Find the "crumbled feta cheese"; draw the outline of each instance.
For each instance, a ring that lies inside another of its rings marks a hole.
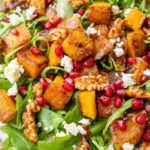
[[[80,14],[76,13],[72,15],[75,16],[76,16],[80,18],[82,16]]]
[[[119,41],[121,40],[119,36],[116,40],[116,42],[121,42]]]
[[[8,135],[0,130],[0,145],[1,147],[3,143],[8,137]]]
[[[143,74],[147,76],[150,76],[150,70],[148,69],[146,69]]]
[[[4,68],[4,65],[0,64],[0,73],[3,72]]]
[[[119,47],[122,47],[124,44],[124,42],[122,41],[116,44],[118,48]]]
[[[19,6],[16,8],[16,12],[21,12],[22,11],[20,7]]]
[[[81,124],[89,126],[91,124],[89,119],[84,118],[78,122],[81,123]]]
[[[69,123],[71,124],[64,123],[64,129],[66,130],[67,134],[69,133],[75,136],[77,136],[78,132],[79,134],[78,128],[75,123]]]
[[[77,126],[79,133],[83,135],[86,135],[87,131],[81,126]]]
[[[9,20],[10,20],[10,24],[14,25],[12,26],[17,26],[21,21],[21,19],[18,15],[14,14],[12,14],[8,16]]]
[[[56,137],[63,137],[67,135],[62,131],[58,133],[56,133]]]
[[[17,84],[15,83],[9,90],[8,88],[8,93],[7,91],[8,96],[13,96],[17,95],[18,91]]]
[[[113,15],[114,14],[120,13],[118,12],[120,11],[118,6],[117,5],[113,5],[112,8]]]
[[[127,88],[128,87],[136,84],[134,80],[132,79],[133,75],[134,74],[128,74],[122,73],[122,79],[124,88]]]
[[[129,143],[124,143],[122,146],[123,150],[133,150],[134,149],[134,145]]]
[[[118,47],[117,46],[114,50],[116,56],[119,57],[123,55],[124,55],[124,50],[122,48]]]
[[[126,18],[127,16],[131,11],[133,9],[129,8],[125,10],[124,15]]]
[[[18,81],[21,76],[22,73],[23,75],[24,71],[23,66],[19,64],[16,58],[11,61],[10,62],[4,69],[4,74],[7,79],[12,83],[14,83]]]
[[[61,66],[64,67],[64,68],[69,74],[73,69],[73,63],[71,58],[65,55],[61,60]]]
[[[113,144],[110,144],[107,150],[114,150]]]
[[[98,31],[94,28],[94,24],[93,23],[86,29],[85,33],[86,31],[87,35],[93,35],[98,33]]]
[[[110,39],[110,42],[113,46],[116,42],[116,39]]]
[[[26,14],[27,20],[32,20],[35,16],[34,11],[35,13],[36,8],[34,7],[28,7],[30,8],[26,9]]]
[[[40,128],[42,126],[40,121],[39,123],[38,121],[37,126]]]

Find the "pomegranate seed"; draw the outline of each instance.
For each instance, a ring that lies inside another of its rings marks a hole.
[[[48,7],[52,2],[52,0],[46,0],[46,7]]]
[[[127,130],[126,129],[126,124],[125,120],[121,119],[118,119],[117,121],[117,125],[118,125],[120,130],[123,131]]]
[[[57,56],[62,58],[64,55],[63,47],[61,45],[57,45],[55,52]]]
[[[147,130],[144,134],[144,141],[146,142],[150,142],[150,130]]]
[[[148,52],[147,55],[148,58],[150,58],[150,52]]]
[[[53,21],[52,25],[53,23],[53,26],[57,26],[62,20],[62,18],[57,18]]]
[[[42,107],[46,105],[46,101],[42,96],[38,96],[37,98],[36,96],[36,100],[41,107],[42,105]]]
[[[132,108],[135,110],[140,110],[144,107],[144,103],[143,99],[134,98],[132,102]]]
[[[136,122],[140,124],[145,124],[147,120],[147,115],[146,114],[142,114],[140,115],[136,118]]]
[[[69,74],[67,72],[64,76],[64,79],[69,78]]]
[[[75,86],[67,82],[64,82],[62,86],[66,91],[73,91],[75,87],[73,87]]]
[[[150,71],[150,64],[148,64],[148,68]]]
[[[109,87],[104,88],[104,90],[107,96],[110,97],[114,94],[114,90],[111,86],[107,86]]]
[[[82,15],[86,12],[85,11],[84,9],[80,9],[77,13],[81,16],[84,16]]]
[[[123,84],[122,80],[118,80],[120,79],[116,80],[116,82],[114,84],[114,88],[117,89],[122,89],[123,88]]]
[[[129,64],[133,64],[136,63],[136,58],[131,58],[131,57],[127,59],[127,61]]]
[[[148,130],[149,128],[150,130],[150,121],[149,121],[146,126]]]
[[[13,29],[11,32],[12,34],[16,36],[16,35],[20,34],[19,33],[18,29]]]
[[[111,100],[109,97],[105,96],[102,96],[98,97],[98,103],[99,101],[102,105],[107,106],[110,104]]]
[[[150,18],[145,18],[144,25],[149,28],[150,26]]]
[[[47,80],[45,78],[41,78],[40,81],[41,84],[44,89],[48,88],[48,84],[49,85]]]
[[[10,23],[10,19],[8,17],[4,17],[6,18],[3,18],[3,22],[8,23]]]
[[[94,66],[94,59],[90,58],[84,62],[84,66],[86,67],[90,67]]]
[[[32,46],[30,49],[33,54],[36,55],[41,55],[41,51],[36,47]]]
[[[25,86],[19,86],[18,91],[19,89],[19,93],[24,95],[25,93],[26,95],[27,89]]]
[[[44,28],[48,30],[52,28],[53,26],[51,22],[47,22],[44,24]]]
[[[78,72],[80,72],[82,70],[82,66],[81,66],[80,62],[76,61],[75,60],[73,66],[74,64],[74,70]]]
[[[34,19],[40,18],[39,17],[40,15],[38,11],[36,10],[34,13]]]
[[[122,105],[122,99],[118,97],[116,99],[115,97],[114,105],[116,108],[120,108]]]
[[[149,58],[146,54],[146,56],[143,56],[143,59],[147,62],[149,62]]]
[[[120,89],[116,91],[117,96],[123,98],[125,97],[126,93],[124,89]]]
[[[145,104],[145,109],[147,113],[150,113],[150,105],[149,104]]]
[[[142,75],[141,79],[141,83],[145,83],[149,78],[145,75]]]
[[[81,76],[81,74],[77,72],[73,71],[70,73],[70,77],[73,79]]]

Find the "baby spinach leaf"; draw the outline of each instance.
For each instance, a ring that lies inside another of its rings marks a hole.
[[[59,16],[64,19],[71,17],[73,14],[73,9],[70,3],[66,0],[58,0],[57,3],[56,8],[56,12],[57,10],[58,16]]]
[[[4,89],[7,90],[12,87],[12,85],[7,79],[1,78],[0,79],[0,89]]]
[[[123,106],[117,110],[109,117],[106,125],[103,131],[103,134],[105,134],[108,128],[113,121],[121,117],[122,117],[126,110],[127,110],[132,107],[132,99],[131,99],[127,101],[123,104]]]
[[[53,141],[52,142],[40,141],[38,143],[38,150],[49,150],[47,149],[52,150],[71,150],[74,148],[71,146],[75,145],[79,145],[80,143],[80,137],[76,136],[68,135],[64,137],[55,137]]]
[[[70,110],[66,113],[65,118],[64,118],[67,123],[69,123],[73,122],[78,123],[80,119],[81,120],[82,119],[82,115],[80,111],[80,109],[78,97],[79,92],[75,92],[75,94],[74,94],[72,99],[73,99],[74,104],[71,106]]]
[[[1,126],[0,129],[1,131],[7,134],[8,134],[9,139],[12,146],[13,147],[18,150],[37,150],[37,145],[28,140],[23,134],[22,132],[15,128],[9,125],[3,125],[5,126]],[[5,146],[6,142],[5,144],[4,142],[4,148]],[[8,143],[7,144],[8,146]]]

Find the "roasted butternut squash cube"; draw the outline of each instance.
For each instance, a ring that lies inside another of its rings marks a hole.
[[[27,49],[17,53],[17,59],[20,64],[23,65],[24,68],[27,74],[33,78],[37,78],[40,74],[43,69],[45,68],[48,62],[48,58],[46,56],[42,55],[35,56],[31,51]]]
[[[10,32],[4,39],[4,46],[5,44],[4,48],[4,52],[7,53],[8,53],[12,50],[26,44],[30,41],[31,37],[31,35],[26,25],[24,24],[21,25],[15,28],[18,30],[19,34],[16,36],[14,35]]]
[[[136,57],[143,56],[147,47],[145,43],[144,44],[145,34],[141,31],[143,30],[135,30],[137,31],[129,32],[127,35],[127,43],[128,47],[127,54],[131,57]]]
[[[45,5],[45,0],[30,0],[30,6],[35,7],[39,14],[41,15],[45,15],[46,8]]]
[[[56,52],[57,45],[58,47],[59,42],[56,42],[52,43],[52,44],[50,48],[49,55],[48,53],[49,62],[49,66],[56,66],[60,65],[61,59],[61,58],[57,56],[55,50]]]
[[[51,84],[49,88],[45,91],[44,96],[44,97],[47,101],[49,105],[53,108],[58,110],[66,108],[65,107],[67,103],[68,105],[69,100],[70,100],[72,95],[74,91],[69,91],[69,92],[63,89],[62,85],[64,81],[64,80],[61,76],[57,76]]]
[[[93,47],[93,43],[92,39],[85,34],[87,33],[83,33],[85,32],[80,30],[76,30],[74,31],[66,38],[62,44],[63,48],[65,53],[74,60],[79,61],[80,61],[84,58],[88,56],[92,53]]]
[[[136,117],[137,117],[142,114],[145,113],[146,115],[146,112],[144,111],[140,111],[138,112],[134,112],[127,115],[126,125],[127,129],[125,131],[121,131],[118,126],[117,121],[115,121],[111,124],[110,129],[110,130],[112,134],[112,138],[114,145],[115,143],[116,150],[120,150],[123,148],[121,148],[124,143],[129,143],[135,145],[140,141],[144,131],[145,125],[146,124],[140,124],[136,122]]]
[[[16,107],[14,101],[7,95],[7,91],[5,90],[0,89],[0,122],[6,123],[7,122],[13,118],[16,112]]]
[[[96,106],[95,97],[95,91],[81,91],[79,94],[79,98],[80,108],[83,115],[90,118],[95,119],[97,114]]]
[[[139,10],[135,8],[134,7],[126,17],[125,20],[125,26],[126,26],[132,29],[133,30],[137,30],[141,28],[144,22],[145,18],[145,14],[143,13]]]
[[[98,24],[108,24],[110,20],[111,12],[111,4],[107,2],[96,2],[94,3],[90,6],[88,10],[87,19],[91,22]]]
[[[80,17],[75,16],[71,16],[73,17],[66,19],[58,25],[58,28],[66,29],[67,33],[70,33],[75,30],[83,30],[83,27],[81,22],[79,18]]]

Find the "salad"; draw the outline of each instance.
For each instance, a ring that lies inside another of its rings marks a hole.
[[[1,5],[0,9],[0,150],[150,150],[150,46],[150,0],[42,0],[4,0]]]

